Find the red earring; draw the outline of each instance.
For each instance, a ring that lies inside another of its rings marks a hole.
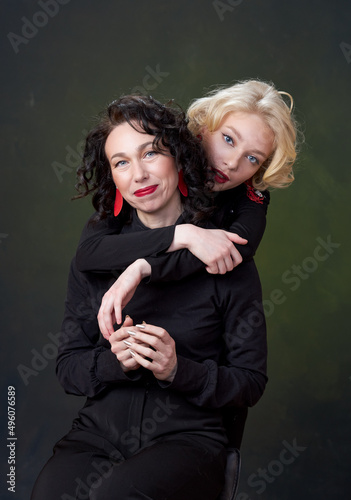
[[[121,211],[123,204],[123,198],[121,194],[117,188],[116,189],[116,194],[114,206],[114,214],[115,218]]]
[[[179,178],[178,185],[179,190],[184,197],[187,197],[188,195],[188,190],[186,185],[184,181],[183,172],[181,169],[178,174]]]
[[[198,138],[200,142],[202,142],[202,138],[203,139],[201,134],[198,134],[196,137]]]

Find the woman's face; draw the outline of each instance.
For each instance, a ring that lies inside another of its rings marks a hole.
[[[215,173],[215,183],[213,189],[215,191],[227,190],[237,186],[249,179],[253,176],[273,151],[274,135],[272,131],[259,115],[242,112],[235,112],[227,115],[222,122],[216,131],[210,132],[205,128],[202,132],[204,147],[211,166]]]
[[[123,197],[132,207],[136,208],[139,217],[144,224],[149,227],[160,227],[173,224],[181,213],[181,198],[177,188],[178,182],[178,174],[174,159],[170,155],[167,149],[163,155],[155,151],[153,145],[154,136],[139,132],[132,127],[127,122],[115,127],[106,140],[105,152],[109,161],[114,182]]]

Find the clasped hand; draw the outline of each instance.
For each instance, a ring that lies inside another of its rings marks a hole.
[[[236,248],[233,243],[241,245],[247,244],[247,240],[241,237],[237,234],[219,229],[206,229],[187,224],[177,226],[175,235],[173,248],[176,248],[177,242],[177,230],[178,232],[179,248],[183,247],[187,249],[206,265],[206,271],[211,274],[224,274],[231,271],[243,261],[242,257],[240,253]]]
[[[164,328],[148,324],[137,325],[133,326],[133,322],[130,317],[126,317],[122,327],[116,331],[108,338],[111,345],[111,350],[116,356],[124,372],[126,372],[143,367],[151,371],[157,379],[170,382],[173,381],[177,367],[177,358],[174,340]]]

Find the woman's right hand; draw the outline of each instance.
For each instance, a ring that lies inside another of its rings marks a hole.
[[[189,224],[185,224],[176,226],[174,241],[167,251],[174,251],[182,248],[186,248],[195,256],[205,264],[207,272],[214,274],[224,274],[229,271],[231,271],[242,262],[242,256],[233,243],[244,245],[248,241],[235,233],[233,233],[219,229],[205,229]]]
[[[115,331],[108,339],[111,345],[111,350],[116,356],[121,366],[123,371],[126,372],[137,369],[141,366],[130,353],[130,335],[128,331],[133,324],[133,319],[127,316],[121,328]]]

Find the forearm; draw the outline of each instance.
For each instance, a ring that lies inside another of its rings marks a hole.
[[[157,282],[178,281],[204,269],[206,265],[189,251],[190,250],[184,249],[161,255],[158,257],[149,257],[145,259],[150,265],[151,270],[150,277],[150,282]]]
[[[61,350],[57,360],[56,372],[59,380],[66,392],[70,394],[81,395],[89,397],[94,397],[107,387],[111,383],[125,382],[131,379],[124,373],[116,357],[109,348],[104,347],[85,349],[78,351],[72,351],[68,345],[67,349]]]
[[[124,373],[115,355],[111,352],[109,342],[102,338],[97,321],[97,309],[98,305],[95,301],[100,295],[90,289],[83,273],[79,273],[73,259],[69,275],[67,296],[59,343],[56,369],[57,375],[66,392],[79,395],[94,396],[102,391],[108,384],[123,382],[130,380],[129,376]]]
[[[202,406],[215,408],[219,408],[227,406],[246,407],[250,407],[257,403],[264,391],[267,380],[264,371],[256,371],[252,369],[243,369],[239,366],[219,366],[214,360],[207,360],[201,363],[179,356],[178,357],[178,368],[173,381],[168,387],[185,395],[186,399],[197,406]]]
[[[270,199],[269,192],[265,191],[259,196],[252,195],[252,188],[242,185],[235,189],[236,194],[233,200],[225,203],[221,210],[222,216],[217,219],[217,223],[221,223],[228,231],[238,234],[249,241],[246,245],[235,245],[242,256],[244,260],[249,260],[254,256],[263,236],[266,226],[266,216]],[[251,199],[250,196],[254,196],[255,199]]]
[[[245,245],[238,245],[234,243],[235,246],[242,256],[243,260],[248,260],[253,258],[262,239],[266,226],[266,217],[261,214],[259,215],[254,223],[251,218],[247,221],[238,219],[232,223],[228,229],[228,231],[238,234],[244,238],[249,242]]]
[[[175,226],[169,226],[164,228],[120,234],[121,227],[113,221],[111,222],[103,221],[94,226],[88,225],[84,228],[78,247],[76,255],[77,267],[79,271],[104,272],[114,270],[122,270],[138,259],[163,253],[168,249],[172,242],[174,234]]]
[[[208,223],[208,228],[203,228],[188,224],[176,227],[174,240],[169,250],[175,250],[170,257],[162,256],[162,262],[158,259],[147,259],[152,267],[152,281],[160,280],[164,281],[168,279],[178,280],[204,269],[211,274],[224,274],[229,271],[242,262],[242,257],[233,244],[234,241],[239,244],[244,245],[248,242],[234,233],[215,228],[212,224]]]
[[[176,226],[175,227],[174,234],[172,242],[167,251],[168,252],[172,252],[185,249],[190,249],[193,241],[197,234],[199,229],[202,230],[195,225],[189,224],[181,224]]]
[[[183,224],[175,226],[173,241],[164,255],[146,257],[146,261],[150,264],[151,269],[150,278],[150,282],[156,282],[175,281],[180,280],[188,276],[205,268],[205,264],[189,251],[190,242],[196,231],[196,226],[189,224]]]

